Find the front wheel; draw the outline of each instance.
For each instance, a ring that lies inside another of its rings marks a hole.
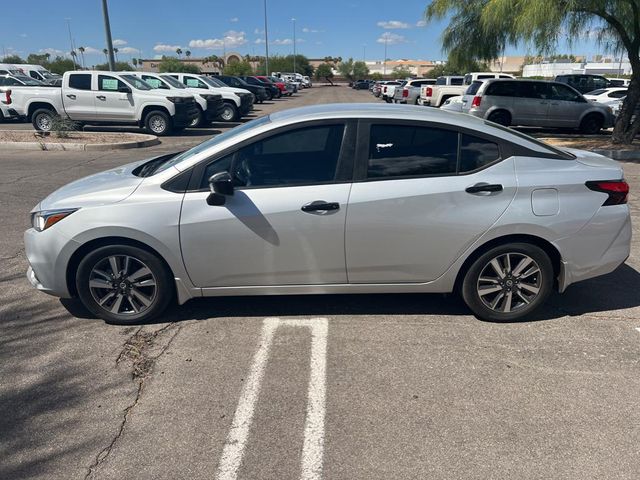
[[[220,116],[221,120],[227,122],[233,122],[238,121],[239,117],[238,109],[237,109],[236,105],[230,102],[225,102],[223,110]]]
[[[534,245],[526,243],[513,243],[496,247],[483,254],[471,265],[464,278],[462,286],[462,295],[466,304],[478,318],[491,321],[510,321],[519,319],[530,313],[543,304],[551,291],[553,283],[553,267],[550,259],[544,250]]]
[[[202,109],[198,106],[197,109],[198,113],[196,117],[190,122],[188,126],[191,128],[193,128],[201,126],[204,124],[204,113]]]
[[[168,114],[162,111],[150,111],[145,118],[144,124],[147,131],[152,134],[159,136],[165,136],[170,134],[172,130],[172,124],[171,119]]]
[[[36,130],[46,132],[52,131],[54,120],[58,116],[55,111],[48,109],[42,108],[36,110],[32,115],[32,124]]]
[[[588,134],[596,134],[603,128],[604,120],[601,115],[595,114],[588,114],[582,121],[580,125],[580,129],[581,133]]]
[[[174,290],[171,275],[164,263],[156,256],[145,250],[128,245],[114,245],[99,248],[90,253],[80,262],[76,276],[76,286],[80,299],[88,310],[109,323],[120,324],[129,324],[143,322],[159,315],[164,311],[173,297]]]

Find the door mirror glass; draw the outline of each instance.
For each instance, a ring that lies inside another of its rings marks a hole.
[[[234,190],[233,181],[231,175],[227,172],[220,172],[213,175],[209,178],[209,185],[211,193],[219,194],[221,195],[230,196],[234,194]]]

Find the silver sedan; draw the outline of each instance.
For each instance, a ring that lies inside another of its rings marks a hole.
[[[628,191],[621,167],[615,161],[590,152],[557,149],[524,135],[473,117],[417,107],[343,103],[283,111],[246,123],[180,154],[162,156],[107,171],[71,183],[42,200],[32,211],[32,227],[25,234],[29,281],[38,289],[59,297],[79,297],[89,310],[110,323],[138,323],[160,314],[174,298],[179,304],[201,296],[396,292],[460,292],[470,309],[480,318],[506,322],[532,314],[555,288],[562,292],[572,283],[608,273],[625,261],[630,251],[631,230]]]

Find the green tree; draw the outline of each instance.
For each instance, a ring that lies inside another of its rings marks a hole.
[[[113,71],[129,71],[134,70],[133,66],[127,62],[123,62],[119,61],[115,62],[114,66],[115,70]],[[104,63],[106,64],[99,64],[94,67],[96,71],[97,70],[106,71],[110,71],[110,69],[108,63]]]
[[[489,70],[489,66],[485,63],[476,61],[472,59],[463,60],[459,58],[451,58],[445,63],[438,65],[428,72],[428,76],[432,78],[436,78],[440,76],[464,75],[470,72],[486,71]]]
[[[532,44],[542,53],[552,53],[560,41],[573,40],[590,35],[608,50],[624,49],[631,65],[633,73],[626,98],[616,122],[612,138],[614,143],[631,143],[640,129],[640,116],[634,117],[634,112],[640,100],[640,2],[635,0],[514,0],[431,0],[426,9],[425,16],[427,20],[449,19],[449,23],[443,34],[443,49],[456,58],[474,58],[488,61],[499,57],[507,45],[520,42]]]
[[[369,70],[369,69],[364,61],[357,61],[354,63],[353,70],[353,74],[355,79],[363,79],[369,76],[370,71]]]
[[[377,81],[379,81],[383,79],[383,75],[382,74],[378,72],[374,72],[371,76],[371,79]]]
[[[190,50],[186,50],[185,53],[185,57],[186,55],[187,59],[191,56],[192,52]]]
[[[352,82],[354,79],[354,73],[353,71],[354,67],[354,63],[353,58],[349,58],[349,59],[338,64],[337,67],[338,72],[344,77]]]
[[[48,53],[42,54],[38,54],[32,53],[28,55],[26,63],[30,64],[34,64],[41,65],[47,68],[49,64],[50,54]]]
[[[82,62],[82,67],[85,68],[85,62],[84,53],[86,49],[82,46],[78,47],[78,49],[80,53]]]
[[[180,61],[174,57],[167,57],[163,57],[158,66],[159,72],[186,73],[193,73],[195,74],[200,73],[200,69],[197,65],[191,64],[186,64]]]
[[[404,78],[413,76],[413,74],[410,70],[405,67],[401,66],[398,66],[393,69],[392,74],[397,78]]]
[[[48,68],[52,73],[56,73],[61,75],[67,71],[78,70],[79,66],[75,61],[60,56],[56,56],[56,58],[48,64]]]
[[[249,76],[254,75],[253,67],[249,62],[245,61],[229,63],[224,69],[223,72],[225,75],[238,76]]]
[[[316,79],[320,79],[323,78],[327,81],[332,85],[334,84],[331,79],[335,76],[332,70],[332,65],[327,63],[323,63],[318,66],[315,72]]]
[[[181,56],[183,52],[181,48],[177,48],[176,51],[176,55],[177,53],[178,57],[182,57]]]
[[[269,58],[269,70],[268,75],[272,72],[293,72],[293,55],[284,56],[276,55]],[[303,75],[312,76],[314,71],[313,66],[311,66],[307,57],[303,55],[296,55],[296,70]],[[261,57],[257,71],[261,73],[265,71],[265,59]]]
[[[20,56],[13,54],[11,55],[6,56],[2,59],[1,63],[16,64],[24,64],[25,62]]]

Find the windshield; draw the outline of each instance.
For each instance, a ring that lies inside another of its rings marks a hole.
[[[235,127],[208,140],[174,157],[170,158],[164,163],[160,165],[155,169],[154,174],[161,172],[194,156],[209,148],[252,129],[268,123],[270,122],[270,116],[264,116],[248,122],[239,126]]]
[[[169,75],[160,75],[159,77],[165,82],[171,86],[175,88],[183,89],[187,89],[185,85],[175,78]]]
[[[213,77],[203,76],[199,77],[206,83],[211,86],[215,88],[224,87],[228,87],[228,85]]]
[[[15,75],[14,78],[18,80],[24,84],[24,85],[31,86],[42,86],[45,84],[44,83],[38,80],[36,80],[28,76],[22,75]]]
[[[119,76],[128,83],[135,88],[139,90],[151,90],[154,88],[144,81],[134,76],[129,74]]]

